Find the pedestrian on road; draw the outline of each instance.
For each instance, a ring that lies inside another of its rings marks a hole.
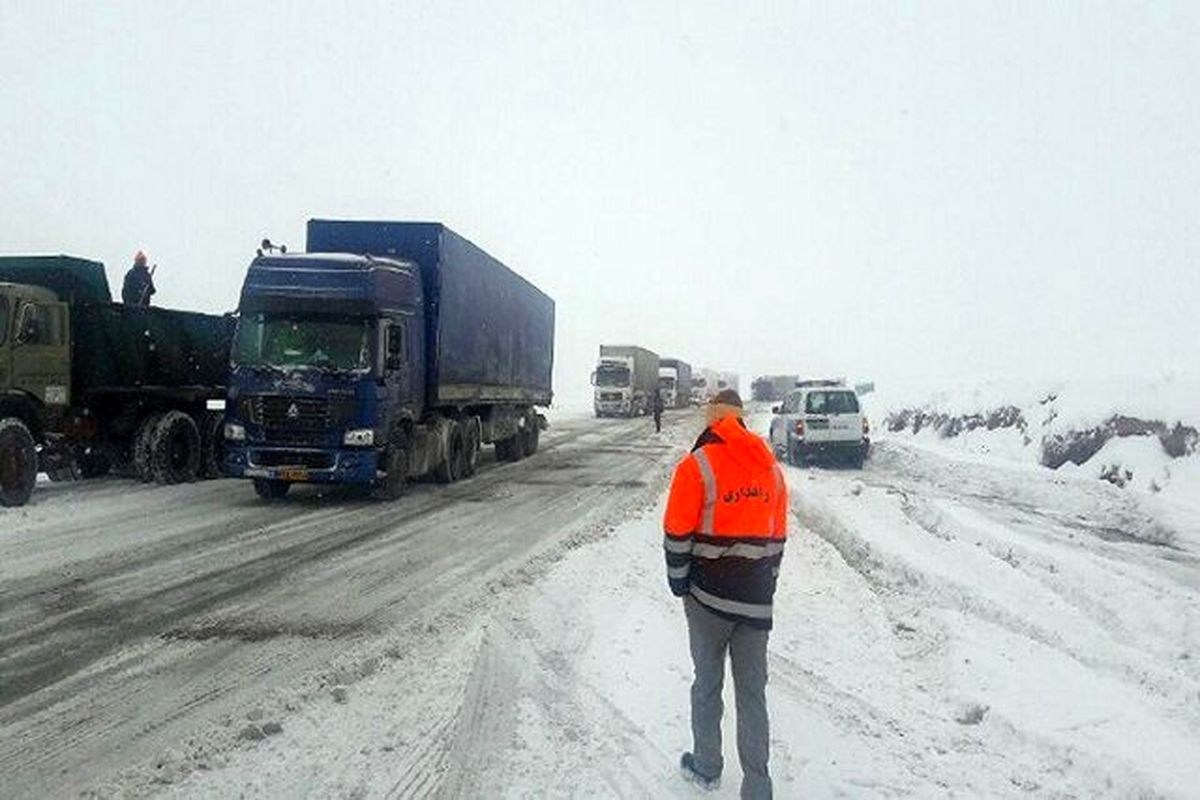
[[[705,789],[717,789],[723,768],[721,722],[723,713],[722,692],[727,652],[731,660],[737,711],[737,744],[742,771],[741,798],[771,798],[772,784],[769,774],[769,724],[765,698],[768,635],[772,625],[772,604],[786,537],[788,503],[785,482],[768,445],[744,426],[742,401],[734,389],[719,391],[706,408],[708,425],[687,457],[675,469],[664,520],[666,564],[671,592],[683,598],[694,670],[691,698],[693,749],[680,757],[683,776]]]
[[[662,416],[664,409],[664,400],[661,389],[656,389],[654,395],[652,407],[653,417],[656,429],[656,433],[661,432],[661,426]]]
[[[154,269],[148,268],[146,255],[140,249],[135,255],[133,265],[125,275],[122,290],[122,302],[127,305],[140,306],[149,306],[151,296],[157,292],[153,280]]]

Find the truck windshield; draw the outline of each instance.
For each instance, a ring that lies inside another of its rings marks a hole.
[[[8,326],[9,322],[8,301],[6,297],[0,296],[0,345],[4,344],[7,339]]]
[[[674,377],[666,376],[660,376],[659,383],[660,388],[670,390],[675,388],[676,380]]]
[[[606,367],[597,370],[596,385],[603,387],[625,387],[629,386],[629,369],[621,367]]]
[[[233,352],[233,363],[238,366],[261,366],[285,369],[304,368],[351,371],[369,369],[368,322],[360,318],[317,315],[290,315],[259,314],[243,317],[238,326]]]

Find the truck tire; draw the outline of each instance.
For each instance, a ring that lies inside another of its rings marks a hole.
[[[466,422],[466,445],[463,464],[462,477],[467,478],[474,476],[477,472],[482,440],[481,426],[478,417],[471,417]]]
[[[200,473],[202,444],[199,428],[191,416],[181,411],[170,411],[163,415],[155,427],[150,446],[150,462],[154,480],[159,484],[170,485],[194,482]]]
[[[0,420],[0,505],[7,507],[24,506],[28,501],[36,483],[38,468],[38,457],[36,443],[27,426],[19,419],[13,417]]]
[[[260,478],[254,478],[253,483],[256,494],[261,498],[268,501],[280,500],[286,497],[290,490],[291,484],[285,481]]]
[[[531,425],[527,425],[525,430],[521,435],[523,440],[522,447],[525,456],[533,456],[538,450],[540,439],[540,426],[535,418]]]
[[[452,422],[448,437],[446,457],[437,466],[434,471],[435,478],[439,483],[446,484],[459,480],[462,476],[466,446],[464,426],[458,422]]]
[[[224,422],[223,415],[215,413],[208,413],[202,419],[201,433],[202,437],[201,452],[201,463],[200,478],[205,479],[215,479],[221,477],[224,452]]]
[[[158,412],[147,416],[142,422],[135,433],[131,447],[130,460],[135,475],[142,483],[148,483],[154,481],[152,458],[152,447],[158,423],[164,415]]]
[[[500,461],[509,463],[520,461],[524,456],[524,435],[519,432],[506,439],[495,442],[496,457]]]
[[[374,493],[378,499],[390,502],[400,499],[405,492],[408,480],[409,458],[408,436],[401,430],[397,430],[389,438],[389,445],[382,455],[385,476],[379,480],[374,488]]]

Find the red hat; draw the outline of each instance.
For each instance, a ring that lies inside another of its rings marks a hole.
[[[137,264],[143,264],[143,265],[147,262],[147,258],[144,252],[138,249],[134,257],[134,263]]]

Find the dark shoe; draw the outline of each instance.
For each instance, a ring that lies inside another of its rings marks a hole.
[[[716,791],[720,785],[720,775],[708,777],[696,769],[693,753],[686,752],[681,755],[680,768],[684,778],[706,791]]]

